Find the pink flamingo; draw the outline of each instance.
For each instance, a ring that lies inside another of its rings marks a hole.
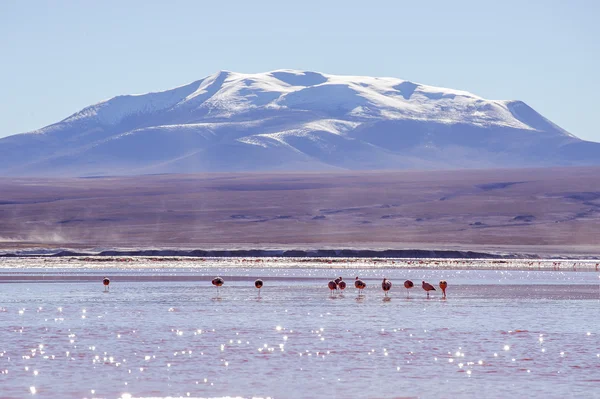
[[[429,291],[435,291],[435,288],[430,284],[424,281],[422,281],[422,287],[427,293],[427,298],[429,298]]]
[[[215,277],[212,281],[212,285],[216,286],[217,290],[217,296],[219,293],[219,287],[220,287],[224,284],[224,280],[220,277]]]
[[[258,294],[260,297],[260,292],[263,285],[263,281],[261,279],[257,279],[254,284],[255,286],[259,291],[258,290]]]
[[[328,282],[328,287],[330,290],[331,295],[333,295],[334,290],[338,289],[337,288],[337,285],[334,280],[332,280]]]
[[[443,298],[446,298],[446,289],[448,285],[446,281],[445,280],[441,280],[439,284],[439,286],[441,289],[443,294]]]
[[[392,285],[391,281],[385,278],[384,278],[382,282],[382,289],[384,290],[385,294],[386,298],[387,297],[388,291],[391,289]]]
[[[366,288],[366,284],[361,280],[360,280],[358,276],[357,276],[355,280],[355,286],[359,291],[359,295],[361,295],[363,290]]]

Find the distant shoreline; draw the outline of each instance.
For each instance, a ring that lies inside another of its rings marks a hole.
[[[172,257],[225,258],[229,257],[278,258],[369,258],[424,259],[430,258],[445,259],[545,259],[549,258],[562,259],[599,259],[600,256],[591,254],[542,256],[534,253],[497,253],[482,251],[460,250],[394,249],[377,250],[367,249],[234,249],[230,250],[222,249],[207,250],[195,249],[188,250],[184,249],[164,249],[106,250],[99,251],[60,249],[25,250],[7,251],[0,253],[0,257],[79,257],[83,256],[96,257]]]

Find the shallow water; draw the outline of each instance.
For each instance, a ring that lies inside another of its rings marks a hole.
[[[322,265],[264,264],[244,267],[236,260],[199,265],[175,263],[157,265],[146,262],[124,265],[115,263],[93,264],[78,261],[52,260],[50,270],[39,260],[1,260],[0,265],[0,398],[40,397],[45,398],[119,398],[128,393],[135,397],[207,397],[338,398],[460,397],[600,397],[600,292],[598,272],[515,270],[448,270],[442,267],[421,269],[355,263],[352,270],[326,269]],[[435,283],[443,278],[449,282],[448,299],[442,300],[438,289],[429,300],[418,286],[408,296],[401,283],[408,277],[418,285],[422,279]],[[326,282],[339,274],[350,280],[357,274],[369,285],[361,298],[352,286],[343,293],[330,295]],[[379,284],[384,275],[394,283],[389,299],[385,299]],[[217,273],[227,281],[218,295],[210,280]],[[259,297],[251,282],[262,276],[266,283]],[[104,293],[101,280],[105,274],[112,278],[110,293]]]

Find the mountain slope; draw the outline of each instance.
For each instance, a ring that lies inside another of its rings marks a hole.
[[[0,140],[0,172],[4,175],[116,175],[150,173],[186,173],[206,171],[225,171],[478,168],[600,164],[600,144],[580,140],[557,126],[520,101],[490,101],[466,92],[418,84],[401,79],[330,75],[304,71],[280,70],[261,74],[243,74],[223,71],[187,85],[161,92],[138,95],[119,96],[88,107],[57,123],[33,132],[11,136]]]

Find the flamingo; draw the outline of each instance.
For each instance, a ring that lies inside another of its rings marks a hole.
[[[217,296],[219,293],[219,287],[223,285],[224,284],[224,280],[220,277],[215,277],[212,281],[212,285],[216,286],[217,288]]]
[[[443,298],[446,298],[446,289],[448,284],[447,283],[445,280],[441,280],[439,284],[439,286],[441,289],[443,294]]]
[[[424,281],[422,281],[422,287],[427,293],[427,298],[429,298],[429,291],[435,291],[435,288],[430,284]]]
[[[105,277],[103,280],[103,284],[105,288],[104,290],[105,292],[109,291],[109,286],[110,282],[109,278]]]
[[[360,280],[358,276],[355,279],[355,286],[359,291],[359,295],[361,295],[363,290],[366,288],[366,284],[361,280]]]
[[[385,294],[386,298],[387,297],[388,291],[391,289],[392,285],[391,281],[385,278],[384,278],[382,282],[382,289],[384,290]]]
[[[328,288],[329,288],[332,295],[333,295],[334,290],[338,289],[337,288],[337,285],[334,280],[332,280],[328,282]]]
[[[339,286],[340,282],[342,282],[342,280],[343,280],[341,276],[337,278],[333,281],[336,283],[336,290]]]
[[[255,286],[259,291],[258,295],[260,296],[260,291],[263,285],[263,281],[261,279],[257,279],[254,284]]]
[[[413,288],[414,287],[414,283],[410,280],[406,280],[404,283],[404,286],[407,290],[407,297],[409,297],[409,289]]]
[[[341,280],[338,284],[339,289],[343,291],[346,287],[346,282],[342,281]]]

